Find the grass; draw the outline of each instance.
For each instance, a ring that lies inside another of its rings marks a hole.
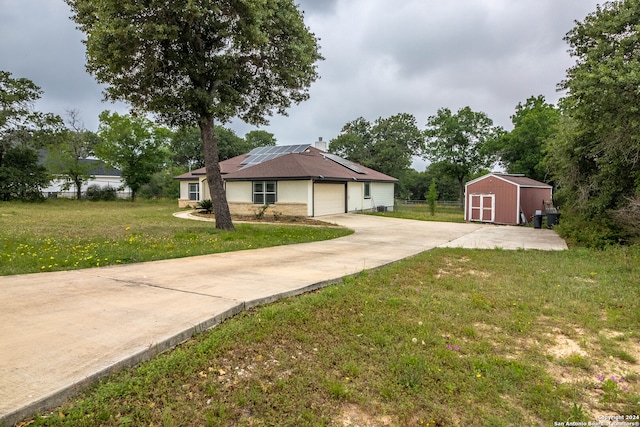
[[[602,250],[574,250],[562,252],[438,249],[374,271],[367,271],[319,291],[250,310],[148,362],[106,379],[54,411],[29,421],[34,425],[191,425],[218,426],[239,425],[318,426],[327,425],[470,426],[552,425],[556,422],[596,420],[598,414],[634,415],[640,413],[640,366],[635,358],[640,352],[640,247]]]
[[[148,362],[110,376],[53,411],[26,421],[23,425],[193,425],[216,426],[241,425],[318,426],[327,425],[470,426],[551,425],[556,422],[597,420],[599,415],[634,415],[640,413],[640,247],[621,247],[598,251],[578,249],[562,252],[437,249],[374,271],[367,271],[319,291],[250,310]],[[238,233],[217,232],[210,224],[173,219],[174,203],[117,204],[81,204],[61,201],[39,205],[0,204],[2,273],[29,256],[39,261],[21,268],[40,270],[48,255],[75,262],[46,266],[43,270],[94,266],[97,260],[129,262],[155,259],[167,252],[174,256],[194,255],[199,251],[244,249],[274,242],[290,242],[347,231],[293,226],[238,225]],[[83,253],[66,241],[83,248],[93,242],[95,246]]]
[[[87,268],[240,250],[328,239],[347,235],[353,231],[334,227],[305,227],[290,225],[236,224],[236,232],[227,232],[216,230],[212,222],[187,221],[173,217],[172,213],[178,211],[175,201],[141,202],[99,202],[64,200],[50,200],[44,203],[0,203],[0,275],[4,275]]]
[[[393,211],[385,212],[384,213],[374,212],[370,213],[371,215],[386,216],[405,219],[411,219],[427,221],[450,222],[464,222],[463,208],[456,206],[451,206],[437,205],[435,215],[432,216],[429,210],[428,205],[424,203],[408,204],[396,203]]]

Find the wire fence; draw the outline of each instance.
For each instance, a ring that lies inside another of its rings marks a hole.
[[[400,199],[396,199],[396,205],[416,205],[427,204],[427,200],[414,200]],[[462,202],[458,201],[437,201],[437,206],[450,207],[460,207]]]

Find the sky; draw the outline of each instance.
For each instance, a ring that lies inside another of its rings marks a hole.
[[[274,134],[279,145],[313,143],[321,136],[326,142],[337,137],[345,124],[360,117],[372,121],[401,113],[413,114],[420,128],[442,107],[455,111],[466,106],[485,113],[498,125],[508,130],[512,129],[510,117],[518,104],[531,96],[543,95],[548,102],[555,103],[563,95],[555,89],[575,61],[568,53],[568,46],[562,37],[574,26],[576,20],[581,21],[603,1],[588,0],[297,0],[308,27],[318,38],[324,60],[317,65],[320,77],[310,88],[310,99],[290,108],[287,116],[273,116],[269,125],[259,128]],[[0,70],[12,72],[14,78],[26,77],[42,88],[44,94],[35,106],[36,110],[66,117],[68,109],[78,111],[86,129],[97,131],[99,113],[105,110],[127,113],[128,105],[120,103],[103,102],[102,88],[85,69],[84,36],[70,19],[70,9],[63,0],[0,0]],[[235,120],[226,125],[241,136],[257,128]],[[425,163],[417,162],[414,167],[423,168]]]

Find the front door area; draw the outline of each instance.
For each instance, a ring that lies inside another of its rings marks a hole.
[[[468,217],[471,221],[488,222],[495,222],[495,194],[470,194]]]

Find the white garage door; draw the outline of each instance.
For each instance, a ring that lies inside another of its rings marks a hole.
[[[345,206],[345,184],[322,184],[314,183],[314,216],[328,215],[330,214],[343,213],[346,211]]]

